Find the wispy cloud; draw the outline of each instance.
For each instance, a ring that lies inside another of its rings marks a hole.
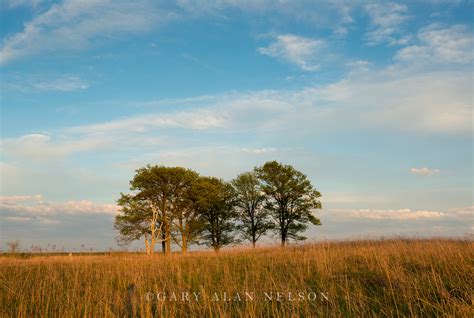
[[[437,211],[431,211],[417,210],[413,211],[410,209],[386,210],[365,209],[360,209],[356,210],[348,210],[338,211],[346,216],[344,217],[359,218],[369,219],[376,220],[407,220],[430,219],[438,219],[444,217],[445,213]]]
[[[3,215],[7,217],[16,219],[21,218],[25,221],[29,218],[44,216],[73,215],[105,214],[111,215],[115,215],[119,208],[114,204],[100,204],[94,203],[88,200],[75,201],[57,202],[45,201],[42,196],[36,197],[38,198],[33,197],[29,200],[25,201],[18,201],[12,202],[0,201],[0,209]],[[21,196],[13,196],[16,197],[23,197]]]
[[[46,11],[38,15],[25,25],[24,30],[7,38],[0,49],[0,65],[8,63],[19,58],[45,52],[60,52],[66,50],[80,50],[100,43],[114,36],[124,33],[145,32],[158,23],[169,20],[172,16],[166,13],[160,14],[155,7],[146,1],[120,1],[116,2],[107,0],[83,1],[66,0],[62,3],[53,5]]]
[[[360,78],[357,73],[345,80],[327,86],[318,91],[320,96],[334,105],[345,105],[340,110],[346,113],[340,113],[336,107],[337,116],[357,118],[362,124],[381,127],[392,130],[431,133],[441,133],[448,134],[467,133],[472,130],[471,117],[469,78],[471,76],[464,72],[433,72],[406,74],[406,70],[399,70],[394,73],[382,71],[371,72],[363,74]]]
[[[22,6],[26,7],[30,7],[35,8],[41,4],[41,3],[48,2],[48,0],[5,0],[6,5],[10,8],[22,7]]]
[[[29,217],[24,217],[8,216],[9,217],[5,217],[5,220],[13,222],[18,222],[20,223],[29,222],[33,220],[33,218]]]
[[[426,168],[428,167],[423,167],[421,168],[412,168],[410,169],[410,173],[421,176],[423,176],[425,177],[434,175],[440,172],[440,170],[438,169]]]
[[[6,221],[10,223],[22,223],[41,224],[45,225],[56,224],[60,224],[61,222],[62,221],[58,220],[37,216],[33,217],[22,217],[12,216],[8,216],[4,218],[4,221]]]
[[[316,27],[338,25],[349,23],[353,21],[351,14],[352,7],[358,5],[355,1],[348,1],[330,0],[326,1],[302,0],[285,1],[263,0],[205,0],[201,1],[185,0],[178,0],[177,5],[189,14],[196,15],[204,15],[208,16],[213,15],[221,17],[226,15],[226,9],[230,8],[239,10],[247,14],[263,16],[267,18],[271,15],[272,19],[279,22],[285,20],[302,22]]]
[[[283,34],[275,36],[275,41],[266,47],[262,47],[258,49],[259,53],[280,59],[287,62],[294,64],[304,71],[315,71],[319,69],[319,65],[317,63],[317,53],[324,45],[324,41],[304,37],[291,34]]]
[[[113,120],[108,122],[71,127],[66,128],[46,133],[33,133],[11,138],[3,138],[1,148],[2,152],[8,160],[14,160],[36,162],[56,161],[80,153],[99,153],[109,151],[132,151],[136,149],[143,151],[160,147],[169,146],[171,142],[162,132],[170,129],[195,130],[199,131],[216,129],[221,130],[227,128],[229,124],[226,112],[218,112],[213,109],[201,108],[201,109],[178,112],[172,112],[154,113]]]
[[[66,91],[64,92],[70,91],[83,90],[89,87],[88,83],[82,79],[76,76],[61,76],[60,78],[49,81],[45,81],[41,82],[31,83],[31,86],[36,89],[43,91]]]
[[[79,76],[68,74],[57,76],[37,76],[31,75],[27,77],[23,77],[15,75],[7,75],[4,81],[4,90],[12,90],[24,92],[50,92],[48,91],[66,92],[79,91],[89,89],[90,83]]]
[[[371,44],[378,44],[386,42],[391,45],[406,44],[408,40],[408,37],[396,38],[396,35],[399,34],[401,24],[409,17],[407,5],[389,2],[387,3],[372,3],[365,6],[365,8],[371,19],[372,25],[372,29],[366,34],[368,43]]]
[[[348,32],[343,25],[354,21],[349,12],[353,6],[346,3],[330,1],[315,5],[313,1],[306,0],[298,1],[282,1],[278,2],[270,1],[202,1],[198,2],[183,0],[170,4],[165,1],[132,0],[118,1],[102,0],[84,1],[66,0],[59,3],[37,0],[8,0],[7,8],[22,6],[36,7],[40,6],[49,8],[42,10],[30,21],[25,24],[23,30],[6,38],[0,49],[0,66],[21,58],[51,52],[58,53],[68,51],[75,51],[87,49],[121,37],[130,33],[134,34],[147,32],[156,27],[179,19],[208,18],[221,19],[226,16],[226,9],[232,8],[240,10],[247,15],[257,14],[269,17],[269,11],[285,20],[300,21],[316,27],[327,26],[334,27],[339,34]],[[301,65],[311,70],[315,65]],[[272,19],[266,19],[271,26]]]
[[[319,237],[348,238],[391,236],[413,236],[417,237],[424,236],[448,236],[461,237],[472,233],[473,225],[474,209],[473,205],[468,207],[440,210],[394,209],[325,209],[315,212],[323,222],[323,226],[313,230],[311,228],[308,234]]]
[[[451,209],[443,211],[402,209],[331,209],[328,213],[337,214],[341,219],[346,218],[377,220],[388,220],[407,221],[424,220],[459,219],[468,220],[474,216],[474,206],[471,207]]]
[[[157,101],[149,104],[178,104],[186,110],[178,111],[165,111],[115,119],[105,122],[65,128],[46,133],[29,134],[13,138],[3,138],[2,143],[3,153],[8,160],[32,159],[37,160],[56,158],[84,152],[127,151],[131,153],[139,146],[143,152],[158,146],[165,151],[174,142],[167,137],[175,135],[169,129],[179,129],[183,131],[207,131],[210,135],[234,132],[249,133],[255,138],[277,132],[293,135],[301,133],[314,134],[320,131],[335,131],[374,128],[412,133],[451,134],[466,134],[472,131],[470,74],[465,72],[433,72],[412,74],[404,72],[392,73],[386,70],[374,71],[364,69],[359,74],[357,70],[343,80],[331,84],[294,90],[272,91],[268,90],[207,96],[170,101]],[[261,152],[270,151],[269,147],[256,147]]]
[[[417,34],[418,44],[406,47],[398,51],[395,56],[395,60],[420,64],[431,64],[435,63],[452,64],[470,64],[474,59],[473,51],[474,49],[474,35],[466,25],[455,25],[450,27],[444,28],[438,25],[433,24],[420,30]]]
[[[40,195],[16,195],[4,196],[0,196],[0,202],[3,204],[15,204],[19,202],[30,201],[41,201],[42,199],[42,195],[38,194]]]
[[[245,147],[241,149],[242,151],[247,153],[259,155],[264,154],[275,152],[277,149],[273,147],[263,148],[249,148]]]
[[[65,141],[57,140],[53,140],[50,135],[40,133],[23,135],[17,138],[5,138],[2,142],[2,150],[9,156],[19,158],[35,158],[35,160],[40,160],[67,156],[73,153],[84,152],[107,147],[107,141],[103,138],[95,138],[86,136],[82,136],[79,139],[75,139],[74,136],[70,136]]]
[[[88,133],[101,133],[117,131],[143,132],[159,128],[174,127],[185,129],[192,129],[201,130],[213,128],[222,128],[226,126],[227,120],[222,114],[218,114],[208,109],[199,109],[194,111],[185,111],[172,113],[152,114],[134,116],[129,118],[116,120],[109,122],[75,127],[71,128],[71,132]]]
[[[115,131],[144,132],[160,128],[174,128],[202,130],[207,129],[235,130],[240,129],[259,131],[274,130],[291,131],[297,128],[312,131],[319,128],[345,129],[350,127],[335,127],[329,123],[358,118],[358,122],[352,120],[350,126],[359,128],[370,126],[384,129],[439,133],[465,133],[471,130],[469,101],[470,97],[469,74],[463,73],[430,72],[422,74],[388,74],[384,71],[366,71],[364,68],[362,76],[355,72],[345,79],[331,84],[294,90],[271,91],[267,90],[236,94],[225,94],[212,97],[182,100],[177,103],[183,106],[189,104],[193,110],[138,116],[102,123],[76,127],[69,129],[75,133],[106,133]],[[379,100],[385,101],[382,105]]]

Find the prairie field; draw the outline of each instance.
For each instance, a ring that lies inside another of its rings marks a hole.
[[[427,239],[387,239],[313,243],[299,246],[231,249],[218,252],[191,252],[186,255],[174,254],[165,257],[159,253],[152,256],[136,253],[112,253],[81,255],[40,255],[21,254],[0,256],[1,272],[1,317],[10,317],[327,317],[392,317],[405,316],[428,317],[473,317],[474,255],[473,242],[469,240]]]

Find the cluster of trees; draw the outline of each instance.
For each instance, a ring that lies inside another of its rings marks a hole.
[[[254,246],[259,239],[266,234],[272,232],[278,235],[283,247],[290,239],[299,240],[306,239],[300,234],[307,228],[309,223],[320,225],[320,221],[312,214],[312,210],[321,208],[320,194],[312,185],[305,175],[291,166],[274,161],[270,161],[259,167],[255,167],[252,171],[243,173],[229,183],[217,178],[201,176],[195,171],[181,167],[147,166],[136,170],[136,174],[130,182],[132,192],[128,194],[121,193],[118,203],[121,208],[115,219],[115,227],[119,233],[118,239],[121,244],[129,244],[133,241],[144,239],[147,254],[153,254],[156,243],[161,243],[163,253],[170,253],[173,240],[185,254],[189,245],[194,243],[207,245],[217,251],[222,247],[246,240],[250,241]]]

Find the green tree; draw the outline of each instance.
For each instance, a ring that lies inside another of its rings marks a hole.
[[[124,194],[122,193],[120,198],[117,202],[121,209],[120,213],[115,218],[115,228],[119,233],[118,241],[120,245],[129,245],[130,243],[143,237],[145,242],[145,249],[147,254],[153,254],[155,243],[163,240],[162,224],[159,220],[159,215],[157,211],[149,201],[137,195]]]
[[[321,208],[321,203],[318,199],[322,196],[312,185],[305,175],[295,169],[290,165],[285,165],[275,161],[268,161],[263,166],[255,168],[255,172],[262,183],[262,189],[267,197],[265,206],[273,218],[276,224],[275,230],[279,235],[281,239],[281,245],[285,246],[289,239],[302,240],[307,238],[298,234],[307,229],[309,223],[316,225],[321,225],[321,221],[312,214],[312,210]]]
[[[201,177],[196,185],[195,192],[196,193],[195,200],[200,217],[203,223],[203,232],[201,235],[201,242],[212,248],[217,252],[222,247],[237,242],[233,234],[235,226],[232,222],[235,215],[233,197],[233,191],[231,185],[217,178],[211,177]]]
[[[187,169],[175,169],[173,175],[173,188],[171,192],[170,202],[173,226],[172,236],[176,244],[180,246],[183,254],[186,253],[189,245],[197,240],[203,228],[203,223],[199,216],[199,212],[196,201],[199,195],[196,190],[196,185],[199,179],[199,175],[194,171]]]
[[[163,250],[167,254],[171,252],[172,225],[176,225],[181,234],[182,241],[186,242],[181,245],[184,252],[187,247],[187,237],[191,232],[190,226],[193,224],[194,215],[190,216],[190,212],[186,212],[189,206],[187,196],[195,181],[198,177],[197,173],[191,170],[180,167],[148,166],[136,170],[136,174],[130,183],[133,194],[126,196],[124,194],[118,202],[122,207],[122,218],[117,218],[123,233],[130,232],[129,238],[137,237],[141,232],[143,236],[149,235],[151,240],[148,241],[150,251],[153,252],[155,242],[161,241]],[[144,231],[142,226],[137,223],[142,217],[146,220],[145,224],[149,225],[149,230]]]
[[[231,183],[233,187],[235,204],[239,222],[238,229],[241,231],[243,238],[249,240],[255,248],[257,240],[269,230],[272,228],[272,224],[269,219],[269,215],[268,210],[264,209],[263,205],[266,197],[260,186],[260,181],[254,171],[239,174]]]

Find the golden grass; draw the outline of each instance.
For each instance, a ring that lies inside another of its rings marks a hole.
[[[252,250],[223,251],[218,254],[211,252],[198,252],[183,256],[178,255],[149,257],[135,254],[121,254],[89,256],[37,256],[27,259],[12,257],[0,257],[2,286],[1,299],[1,315],[7,317],[113,317],[117,316],[212,317],[290,317],[347,316],[351,317],[410,316],[432,316],[473,317],[474,255],[473,242],[465,240],[398,240],[321,243],[283,249],[277,248],[259,248]],[[199,302],[192,296],[182,302],[181,292],[201,292]],[[168,299],[163,301],[155,299],[158,292],[167,292]],[[300,300],[297,295],[299,291],[312,299]],[[227,301],[222,300],[224,291],[233,300]],[[282,292],[281,301],[275,300],[277,292]],[[274,295],[273,300],[267,300],[265,293]],[[293,301],[288,300],[288,292],[293,292]],[[170,299],[173,291],[178,300]],[[253,296],[253,302],[245,293]],[[221,299],[216,300],[214,293]]]

